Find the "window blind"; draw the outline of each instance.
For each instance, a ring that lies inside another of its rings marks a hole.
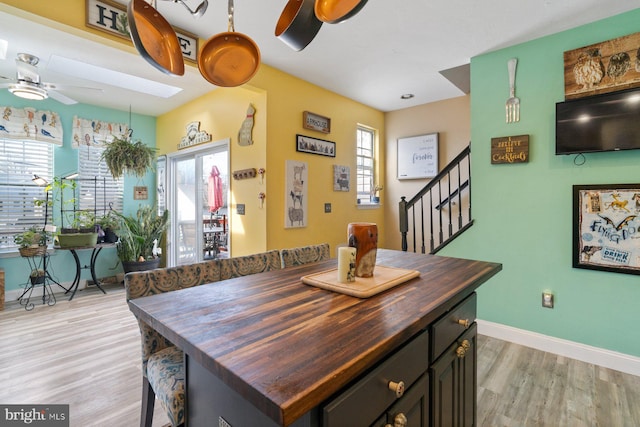
[[[95,146],[81,146],[78,150],[78,166],[79,164],[78,188],[79,210],[95,210],[97,219],[104,215],[111,209],[121,213],[123,210],[123,196],[124,186],[122,177],[117,180],[113,178],[108,169],[105,162],[101,159],[104,148]]]
[[[0,250],[17,248],[13,239],[14,235],[33,226],[40,228],[44,227],[45,212],[47,212],[51,222],[51,209],[46,210],[45,203],[40,206],[35,206],[35,200],[46,200],[45,186],[39,186],[32,181],[34,174],[51,183],[53,179],[53,163],[54,145],[44,142],[0,139]]]

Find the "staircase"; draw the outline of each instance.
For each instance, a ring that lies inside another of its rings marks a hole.
[[[399,203],[399,223],[402,236],[402,250],[406,251],[411,247],[413,252],[417,252],[419,246],[421,253],[427,253],[427,241],[430,254],[435,254],[473,225],[473,220],[471,214],[471,183],[470,144],[459,154],[435,177],[420,191],[408,201],[404,195]]]

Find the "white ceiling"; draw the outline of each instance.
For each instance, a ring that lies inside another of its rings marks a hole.
[[[637,0],[370,0],[357,15],[340,24],[324,24],[316,37],[306,49],[297,53],[274,36],[275,25],[288,0],[235,0],[235,30],[252,38],[259,46],[264,63],[327,89],[383,111],[390,111],[459,96],[464,93],[438,72],[469,63],[471,57],[581,25],[637,8]],[[103,45],[104,38],[88,34],[74,35],[33,22],[32,18],[0,3],[0,38],[9,41],[6,59],[0,61],[0,75],[13,78],[15,74],[15,57],[18,52],[28,52],[41,58],[39,67],[43,81],[60,84],[103,88],[102,94],[80,89],[63,90],[63,94],[84,103],[124,110],[155,116],[168,111],[215,88],[200,75],[196,67],[187,66],[184,77],[167,76],[144,61],[132,46],[127,52],[119,44]],[[103,85],[85,78],[71,77],[66,71],[56,72],[47,67],[59,56],[182,88],[181,93],[165,99],[110,85]],[[157,0],[157,9],[170,23],[205,39],[227,30],[227,0],[211,0],[204,16],[195,20],[182,5],[169,1]],[[199,6],[201,0],[184,0],[192,10]],[[416,94],[412,100],[401,100],[400,96],[406,93]],[[505,97],[509,93],[505,65]],[[125,5],[127,0],[116,0]]]

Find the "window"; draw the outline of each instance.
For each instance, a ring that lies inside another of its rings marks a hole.
[[[32,141],[0,139],[0,249],[12,249],[16,247],[13,239],[14,235],[32,226],[43,227],[44,223],[45,211],[51,219],[51,213],[46,210],[45,203],[40,206],[35,205],[35,200],[44,200],[46,196],[43,186],[39,186],[33,182],[34,174],[52,183],[54,144]]]
[[[368,204],[372,203],[372,196],[374,196],[375,174],[375,133],[372,129],[358,126],[357,131],[357,151],[356,155],[357,167],[357,194],[358,204]]]
[[[79,173],[77,186],[78,190],[79,210],[95,210],[97,220],[111,209],[121,213],[123,210],[123,178],[114,179],[108,169],[105,162],[101,159],[104,148],[93,146],[81,146],[78,150],[78,157]]]

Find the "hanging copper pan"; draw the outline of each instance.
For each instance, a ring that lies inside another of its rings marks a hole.
[[[276,37],[282,41],[294,50],[299,51],[304,48],[314,39],[323,23],[315,16],[314,7],[314,0],[289,0],[282,13],[276,25],[275,32]]]
[[[316,0],[314,8],[317,18],[323,22],[333,24],[339,23],[350,18],[360,11],[364,6],[368,0]]]
[[[241,33],[235,32],[233,12],[233,0],[229,0],[228,12],[229,16],[228,32],[224,32],[213,36],[202,46],[198,59],[198,67],[203,77],[212,84],[223,87],[233,87],[241,85],[249,81],[256,73],[260,64],[260,51],[255,42],[249,37]]]
[[[145,60],[164,73],[182,76],[184,72],[184,61],[181,48],[174,30],[168,22],[149,4],[143,0],[130,0],[127,11],[131,37],[136,49]]]

